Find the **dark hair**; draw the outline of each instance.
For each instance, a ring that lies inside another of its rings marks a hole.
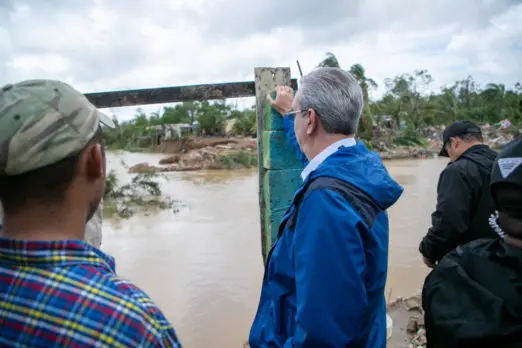
[[[66,192],[73,180],[75,176],[79,160],[88,145],[95,143],[102,145],[102,152],[104,156],[103,132],[101,126],[83,150],[58,162],[23,174],[11,176],[0,176],[0,198],[5,214],[12,213],[24,208],[29,201],[35,201],[49,203],[58,203],[63,201]]]
[[[458,138],[459,138],[466,142],[475,142],[473,141],[483,142],[483,137],[481,134],[477,133],[466,133],[466,134],[458,136]]]

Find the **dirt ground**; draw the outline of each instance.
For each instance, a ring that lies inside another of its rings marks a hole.
[[[426,347],[426,341],[424,327],[423,311],[421,305],[421,299],[419,294],[405,299],[399,298],[388,305],[388,313],[393,321],[392,335],[388,341],[387,348],[422,348]]]
[[[214,137],[191,137],[186,139],[174,140],[166,140],[156,147],[155,151],[157,152],[170,154],[185,153],[206,148],[212,148],[218,146],[228,146],[235,149],[253,149],[257,148],[257,139],[253,138],[246,138]]]

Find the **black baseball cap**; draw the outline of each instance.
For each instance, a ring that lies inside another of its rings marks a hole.
[[[453,123],[446,128],[443,133],[443,141],[442,148],[438,156],[448,157],[448,154],[446,150],[446,145],[450,139],[450,138],[458,136],[462,136],[467,134],[471,134],[482,135],[481,129],[477,125],[472,122],[468,120],[458,120]]]

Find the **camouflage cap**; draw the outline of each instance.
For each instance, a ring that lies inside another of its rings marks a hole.
[[[82,150],[94,136],[98,129],[100,122],[109,127],[114,128],[112,120],[98,110],[83,94],[64,82],[52,80],[30,80],[4,86],[0,90],[0,175],[19,175],[57,162]]]

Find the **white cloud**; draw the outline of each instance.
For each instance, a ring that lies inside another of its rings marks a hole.
[[[383,86],[374,95],[381,95],[385,78],[419,69],[427,69],[435,78],[435,88],[472,75],[479,84],[490,82],[504,83],[510,88],[522,75],[522,5],[519,0],[441,0],[436,2],[425,0],[365,0],[320,2],[291,0],[283,2],[272,0],[248,3],[236,0],[148,0],[135,0],[131,3],[123,0],[47,1],[27,0],[7,1],[0,2],[0,84],[31,78],[53,78],[65,80],[85,92],[186,84],[252,80],[254,66],[291,66],[294,77],[299,77],[295,61],[299,59],[305,72],[313,68],[328,51],[334,52],[343,66],[361,62],[368,74]],[[128,118],[134,108],[115,112]],[[154,105],[143,109],[156,111],[161,105]]]

